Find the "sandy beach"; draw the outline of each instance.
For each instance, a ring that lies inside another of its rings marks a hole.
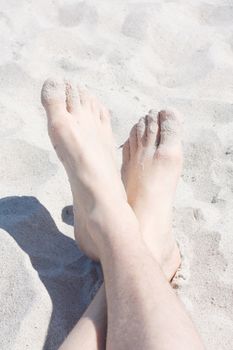
[[[191,314],[207,348],[211,350],[232,350],[233,335],[233,113],[233,4],[228,0],[176,0],[172,1],[92,0],[42,0],[38,1],[22,0],[1,0],[0,19],[0,238],[0,350],[56,350],[79,318],[101,284],[100,266],[83,255],[76,245],[73,236],[72,199],[66,175],[52,147],[47,133],[46,118],[40,99],[41,86],[47,77],[62,76],[74,79],[82,86],[87,87],[105,103],[112,113],[112,123],[120,168],[121,158],[120,145],[125,141],[133,124],[151,108],[158,109],[169,107],[178,109],[184,115],[184,168],[174,207],[174,221],[173,226],[183,257],[183,262],[174,282],[177,292]]]

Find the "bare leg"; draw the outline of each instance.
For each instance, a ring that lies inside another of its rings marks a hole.
[[[122,176],[130,205],[134,210],[140,224],[144,242],[153,255],[160,264],[165,275],[169,281],[172,278],[180,264],[180,256],[179,251],[171,230],[172,206],[173,199],[180,174],[182,166],[181,131],[180,120],[172,111],[163,111],[157,114],[153,110],[145,117],[140,119],[138,123],[132,128],[129,139],[125,143],[123,149],[123,157]],[[84,315],[84,319],[88,318],[90,326],[89,330],[87,331],[89,335],[88,339],[91,344],[90,349],[104,349],[104,339],[106,334],[103,330],[106,322],[103,317],[99,317],[97,324],[95,316],[96,310],[99,310],[99,315],[106,315],[106,304],[104,301],[104,287],[101,287],[99,292]],[[77,342],[81,337],[79,322],[63,345],[65,350],[70,342],[70,338]],[[97,344],[96,339],[102,339],[102,342]]]
[[[76,209],[76,200],[78,196],[82,204],[75,216],[81,224],[81,230],[77,231],[76,223],[76,239],[86,253],[93,258],[100,259],[103,268],[106,285],[108,308],[108,341],[107,348],[114,349],[122,349],[128,346],[135,349],[147,348],[152,349],[170,349],[171,345],[182,349],[193,344],[193,349],[198,349],[202,347],[190,321],[162,273],[159,265],[142,241],[137,221],[132,211],[125,201],[121,185],[114,166],[111,162],[110,152],[106,151],[106,143],[103,139],[104,124],[101,117],[103,108],[94,99],[83,93],[81,101],[81,107],[77,110],[72,98],[73,94],[67,96],[67,106],[65,102],[65,98],[62,94],[62,84],[55,84],[50,81],[45,84],[42,96],[47,111],[49,126],[49,134],[60,158],[63,162],[68,174],[74,199],[74,208]],[[106,163],[108,165],[107,170],[103,172]],[[144,262],[138,267],[139,260]],[[98,156],[98,163],[96,159],[96,152]]]
[[[84,314],[76,325],[62,345],[58,350],[74,350],[78,349],[89,350],[102,350],[106,349],[107,325],[107,310],[105,289],[103,285],[102,285],[92,302],[87,309]]]

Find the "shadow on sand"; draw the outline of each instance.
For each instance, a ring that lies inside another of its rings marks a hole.
[[[59,346],[77,321],[92,298],[93,294],[100,282],[101,276],[99,265],[90,260],[80,252],[73,239],[66,236],[60,232],[47,209],[34,197],[7,197],[0,200],[0,227],[10,234],[21,248],[27,253],[30,258],[32,266],[36,270],[41,281],[44,285],[51,299],[53,308],[46,339],[43,350],[57,350]],[[63,221],[72,225],[72,207],[63,208],[62,215]]]

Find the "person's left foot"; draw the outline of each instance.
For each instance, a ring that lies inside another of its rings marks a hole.
[[[178,268],[181,262],[180,253],[171,229],[172,213],[172,205],[177,185],[180,175],[182,167],[181,124],[179,116],[175,113],[169,110],[165,110],[158,113],[152,111],[147,115],[139,120],[132,129],[129,138],[125,143],[123,147],[123,154],[122,177],[128,197],[128,201],[135,213],[139,222],[143,238],[148,248],[156,259],[160,264],[168,280],[171,280]]]

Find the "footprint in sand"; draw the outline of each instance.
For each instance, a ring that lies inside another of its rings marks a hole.
[[[134,4],[134,5],[126,17],[124,22],[122,26],[122,32],[125,36],[139,40],[144,40],[147,35],[147,30],[150,22],[147,17],[151,14],[152,6],[149,6],[145,7],[144,4]]]
[[[11,111],[10,108],[9,108],[4,105],[0,103],[0,115],[3,116],[4,114],[4,118],[0,118],[0,137],[8,137],[14,134],[21,129],[24,124],[22,120],[23,119],[20,119],[18,115],[15,111]]]
[[[73,3],[62,6],[59,10],[59,19],[62,25],[68,27],[73,27],[77,26],[83,22],[88,22],[89,27],[91,25],[92,27],[96,25],[98,21],[98,14],[96,9],[93,5],[91,6],[87,4],[87,3],[83,1],[79,2],[73,2]]]
[[[206,201],[210,203],[215,195],[220,191],[220,187],[217,180],[221,173],[215,170],[220,167],[223,152],[221,143],[214,131],[206,130],[200,130],[200,132],[196,134],[195,140],[186,144],[185,147],[185,163],[184,170],[183,179],[186,183],[190,184],[193,190],[196,199]]]
[[[205,4],[200,7],[200,18],[207,24],[211,26],[232,26],[233,24],[233,4],[231,5],[216,6],[209,4]]]
[[[0,65],[0,86],[2,94],[8,99],[10,95],[18,104],[17,108],[21,108],[21,104],[25,105],[25,101],[30,100],[28,99],[34,98],[34,87],[35,83],[28,73],[20,67],[20,65],[13,63],[4,64]]]
[[[35,189],[45,182],[56,173],[58,168],[56,164],[51,163],[49,159],[49,152],[46,151],[29,144],[21,140],[7,140],[1,142],[1,155],[0,157],[2,166],[0,171],[1,185],[4,191],[4,187],[9,190],[9,182],[11,191],[22,188],[30,190],[31,188]]]

